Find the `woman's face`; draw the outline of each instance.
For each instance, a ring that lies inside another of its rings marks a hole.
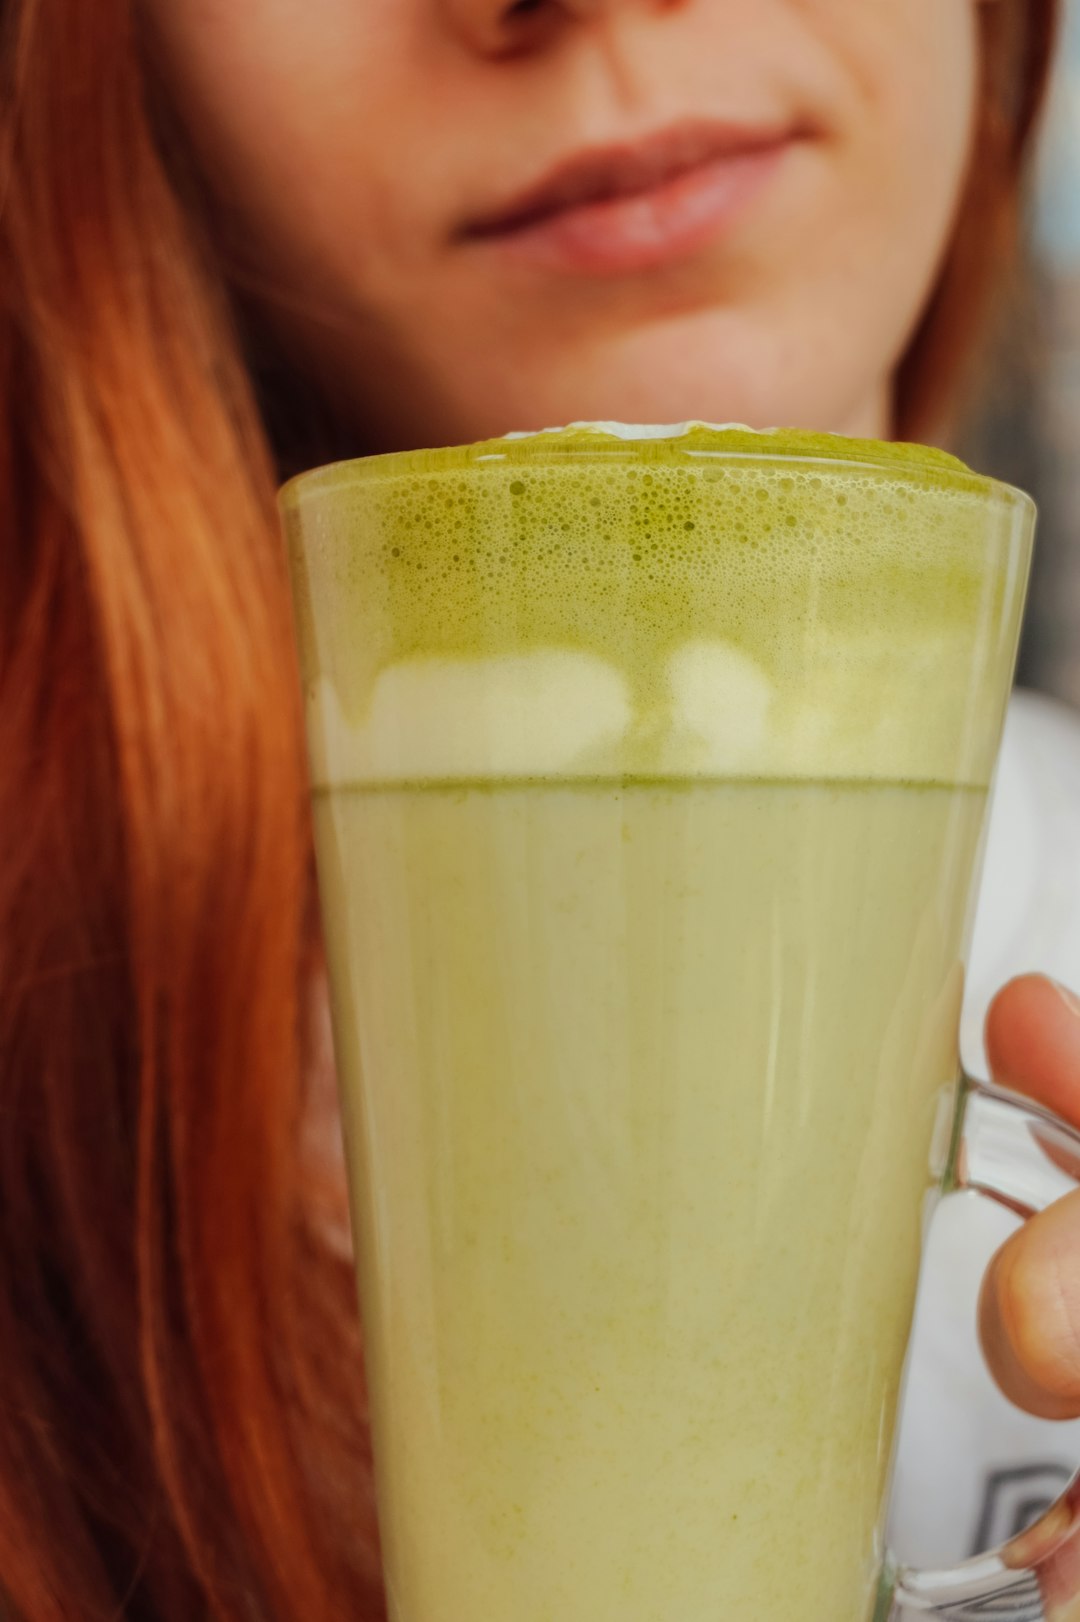
[[[229,253],[293,347],[349,405],[370,444],[392,447],[468,439],[582,418],[667,421],[692,417],[887,433],[889,376],[915,325],[944,250],[968,161],[977,83],[977,0],[392,0],[146,0],[164,73],[229,227]]]

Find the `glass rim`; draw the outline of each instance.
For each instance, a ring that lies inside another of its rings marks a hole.
[[[299,510],[308,496],[337,493],[355,486],[483,470],[489,467],[538,467],[546,470],[611,462],[693,467],[708,463],[782,468],[795,467],[857,477],[873,474],[926,489],[964,493],[1035,515],[1038,509],[1033,498],[1018,486],[974,471],[947,453],[913,443],[845,440],[823,435],[788,435],[789,441],[804,441],[779,450],[751,443],[769,437],[747,429],[739,444],[709,445],[679,433],[635,437],[595,430],[579,433],[537,433],[434,448],[384,452],[339,460],[295,474],[279,488],[278,499],[282,511]],[[842,455],[818,447],[843,446]]]

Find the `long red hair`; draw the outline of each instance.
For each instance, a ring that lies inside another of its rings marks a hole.
[[[347,1263],[328,1246],[304,1155],[307,1000],[317,943],[288,602],[274,509],[275,458],[239,344],[225,278],[156,141],[128,0],[0,0],[0,1048],[0,1611],[12,1622],[107,1618],[368,1621],[382,1615],[353,1289]],[[1007,0],[980,8],[986,62],[976,161],[951,252],[898,381],[901,431],[927,434],[952,394],[1016,227],[1019,178],[1049,64],[1058,0]]]

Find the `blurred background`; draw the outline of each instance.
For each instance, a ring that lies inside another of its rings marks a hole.
[[[1066,30],[1031,206],[1028,254],[1003,322],[999,356],[994,357],[977,416],[966,426],[960,451],[972,464],[1031,490],[1039,501],[1042,517],[1027,629],[1020,665],[1020,682],[1080,705],[1080,0],[1070,0]]]

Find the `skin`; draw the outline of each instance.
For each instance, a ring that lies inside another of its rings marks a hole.
[[[301,353],[355,413],[370,443],[391,447],[472,438],[580,418],[667,421],[691,417],[870,432],[887,430],[888,379],[933,282],[967,161],[976,79],[975,9],[964,0],[640,0],[550,0],[525,15],[484,0],[149,0],[167,78],[233,227],[231,251]],[[791,121],[809,132],[735,231],[701,253],[660,272],[614,279],[569,278],[513,263],[489,245],[458,240],[462,221],[519,191],[559,159],[595,145],[635,139],[689,117]]]
[[[1080,1190],[1026,1223],[995,1257],[984,1284],[980,1310],[982,1338],[993,1373],[1004,1392],[1025,1409],[1043,1418],[1068,1419],[1080,1415]],[[1026,976],[1005,987],[992,1006],[987,1020],[986,1044],[995,1080],[1040,1102],[1080,1129],[1080,999],[1041,976]]]
[[[145,0],[149,50],[212,187],[220,242],[231,273],[258,297],[298,362],[318,377],[369,448],[407,448],[589,418],[671,422],[693,416],[888,436],[891,374],[913,331],[943,255],[969,161],[977,81],[977,0],[546,0],[525,7],[469,0]],[[799,134],[764,190],[728,231],[680,261],[618,277],[558,274],[461,235],[462,223],[506,201],[564,157],[588,147],[635,140],[687,117],[786,122]],[[988,1274],[981,1311],[987,1356],[1004,1391],[1032,1412],[1057,1418],[1080,1414],[1080,1192],[1031,1222],[1003,1248]],[[1004,989],[989,1014],[988,1047],[995,1079],[1049,1105],[1080,1128],[1080,1006],[1047,981],[1030,976]]]

